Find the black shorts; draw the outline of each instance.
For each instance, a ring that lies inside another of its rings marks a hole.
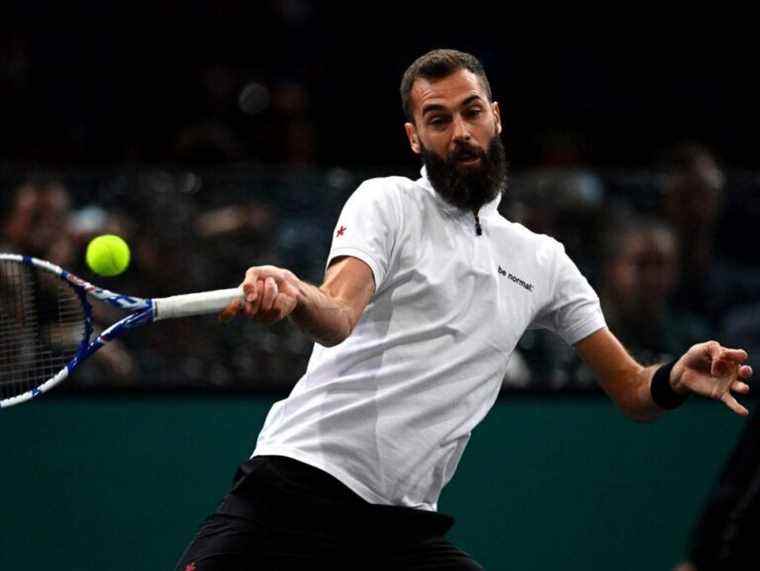
[[[370,504],[327,473],[289,458],[276,456],[257,456],[239,466],[231,491],[222,501],[215,512],[203,522],[197,534],[177,564],[177,571],[234,571],[294,569],[310,569],[315,564],[331,569],[420,570],[424,569],[473,570],[483,568],[446,539],[445,535],[454,523],[453,518],[445,514],[401,507]]]

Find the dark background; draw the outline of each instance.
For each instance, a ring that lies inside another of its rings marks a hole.
[[[170,161],[177,158],[172,148],[179,128],[212,113],[201,91],[199,77],[204,68],[218,63],[234,67],[242,81],[253,80],[266,85],[288,82],[302,84],[308,94],[308,119],[316,127],[315,161],[322,166],[386,165],[413,162],[404,139],[398,92],[400,76],[413,59],[433,47],[450,47],[470,51],[482,59],[503,109],[507,145],[515,170],[546,162],[548,155],[566,155],[568,145],[574,149],[573,161],[596,166],[642,167],[654,164],[665,147],[686,138],[703,142],[729,166],[754,169],[757,122],[753,46],[729,45],[716,24],[705,32],[683,22],[656,33],[651,26],[622,25],[616,20],[585,28],[573,21],[557,33],[546,20],[493,13],[488,5],[345,9],[294,0],[229,4],[212,8],[199,3],[162,3],[135,22],[116,8],[88,5],[66,11],[77,27],[60,26],[57,31],[4,33],[0,54],[14,50],[24,54],[14,73],[4,72],[0,116],[3,132],[0,156],[11,159],[71,164]],[[267,112],[253,116],[228,108],[225,118],[245,141],[248,162],[281,163],[266,134]],[[28,6],[18,12],[55,19],[54,13]],[[552,22],[562,24],[562,15],[555,13]]]
[[[608,193],[651,215],[662,194],[661,160],[666,149],[686,139],[705,144],[725,167],[727,207],[716,249],[739,263],[737,271],[717,275],[741,282],[748,299],[733,295],[725,304],[744,322],[746,341],[760,348],[758,283],[754,230],[760,213],[757,143],[756,47],[740,27],[747,15],[736,13],[722,23],[714,5],[699,26],[692,6],[673,23],[643,6],[615,6],[610,14],[573,7],[572,18],[547,6],[529,17],[507,4],[388,4],[355,7],[299,0],[259,2],[160,2],[138,12],[110,3],[67,3],[54,9],[37,2],[4,5],[0,17],[11,30],[0,33],[0,222],[5,220],[13,194],[26,180],[59,180],[72,198],[72,218],[95,206],[119,220],[136,253],[130,271],[112,282],[85,272],[80,275],[111,289],[137,295],[163,295],[234,284],[242,264],[280,263],[318,281],[339,205],[366,174],[414,174],[417,166],[405,140],[398,87],[402,73],[416,57],[437,46],[470,51],[483,61],[502,114],[516,190],[528,195],[537,184],[519,183],[545,168],[599,175]],[[227,488],[235,465],[247,456],[271,401],[284,395],[302,372],[311,344],[291,327],[266,329],[244,322],[221,328],[211,319],[190,327],[183,321],[148,328],[123,339],[138,365],[121,381],[93,359],[66,386],[39,400],[0,414],[0,431],[15,438],[0,485],[15,492],[0,517],[0,568],[168,569],[200,522]],[[541,369],[520,390],[506,390],[474,438],[459,472],[440,503],[459,519],[452,538],[491,569],[668,569],[685,557],[688,534],[744,422],[719,404],[697,399],[650,427],[628,423],[598,391],[562,392],[575,385],[572,378],[552,384]],[[179,142],[193,125],[225,126],[240,146],[233,153],[181,151]],[[252,212],[236,234],[207,237],[197,233],[197,217],[230,206]],[[278,103],[246,114],[236,96],[251,81],[281,95]],[[81,260],[89,233],[75,237],[75,271],[88,272]],[[551,211],[563,185],[559,183],[534,200]],[[209,86],[226,90],[228,98],[210,99]],[[287,148],[288,128],[305,148]],[[583,255],[590,245],[581,238],[576,244]],[[204,182],[188,191],[186,180]],[[218,394],[212,388],[243,389]]]

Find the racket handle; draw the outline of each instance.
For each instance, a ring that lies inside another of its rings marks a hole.
[[[233,288],[231,289],[219,290],[179,295],[163,298],[154,299],[154,321],[215,313],[221,311],[230,303],[236,299],[243,298],[242,288]]]

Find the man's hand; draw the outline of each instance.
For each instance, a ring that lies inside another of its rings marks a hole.
[[[223,321],[229,320],[236,315],[240,314],[265,324],[271,324],[283,319],[292,313],[297,306],[300,298],[299,279],[290,271],[273,266],[256,266],[248,269],[241,285],[244,295],[244,300],[235,300],[224,309],[220,316]]]
[[[734,412],[743,416],[748,415],[748,410],[735,399],[732,393],[747,394],[751,389],[746,382],[753,374],[752,368],[744,364],[749,356],[743,349],[728,349],[713,340],[692,346],[677,362],[671,371],[670,384],[675,392],[681,394],[694,393],[721,401]]]
[[[223,321],[240,314],[265,324],[270,324],[290,316],[294,324],[319,344],[330,347],[342,342],[350,335],[362,315],[374,292],[374,278],[371,268],[362,260],[349,256],[343,256],[334,259],[327,270],[324,283],[318,288],[299,279],[290,271],[272,266],[250,267],[241,286],[244,293],[244,299],[235,301],[228,305],[220,316]]]

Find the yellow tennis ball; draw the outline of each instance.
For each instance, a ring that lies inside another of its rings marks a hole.
[[[100,235],[91,240],[87,247],[86,254],[86,261],[91,270],[102,276],[111,277],[119,274],[126,270],[130,261],[130,250],[128,245],[121,237],[114,235]]]

